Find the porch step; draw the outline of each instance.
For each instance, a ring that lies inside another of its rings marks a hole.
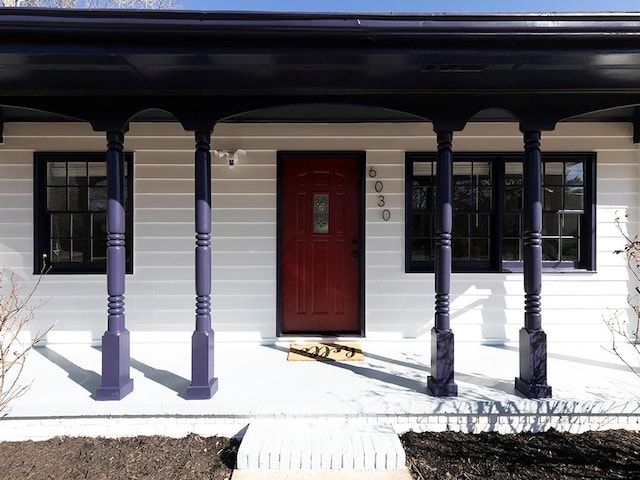
[[[406,457],[398,436],[390,425],[355,425],[340,423],[311,423],[310,422],[275,422],[251,423],[242,439],[237,458],[237,470],[242,471],[277,471],[282,472],[323,471],[386,472],[406,470]]]

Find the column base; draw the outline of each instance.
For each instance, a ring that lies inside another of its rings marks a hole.
[[[438,330],[432,327],[431,334],[431,368],[432,376],[428,377],[427,386],[432,395],[438,397],[448,397],[457,396],[458,392],[458,388],[454,381],[454,336],[452,330]]]
[[[519,338],[520,374],[516,379],[515,384],[515,389],[530,398],[547,398],[551,397],[552,391],[551,387],[547,385],[547,358],[546,335],[543,330],[532,330],[521,328]]]
[[[189,400],[207,400],[211,398],[217,392],[218,388],[218,378],[214,378],[206,385],[191,385],[187,388],[186,397]]]
[[[430,393],[436,397],[454,397],[458,395],[458,388],[456,384],[452,382],[447,384],[440,383],[433,377],[429,375],[427,382],[427,388]]]
[[[120,400],[133,391],[133,381],[130,377],[130,339],[128,329],[120,332],[105,332],[102,338],[102,382],[96,393],[96,400]]]
[[[133,379],[129,379],[121,384],[115,387],[101,386],[96,390],[96,400],[103,401],[116,400],[120,400],[133,391]]]
[[[552,387],[548,385],[532,384],[528,383],[520,378],[518,376],[515,380],[515,389],[529,398],[535,399],[550,398],[552,397]]]
[[[198,400],[211,398],[217,390],[218,386],[217,378],[214,378],[214,332],[210,329],[207,331],[194,331],[192,338],[192,381],[186,392],[187,399],[196,399]]]

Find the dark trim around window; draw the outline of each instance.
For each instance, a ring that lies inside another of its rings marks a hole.
[[[456,198],[454,185],[454,229],[452,241],[454,256],[452,272],[522,272],[523,265],[521,257],[522,225],[521,218],[523,214],[517,177],[524,155],[519,153],[454,153],[454,184],[456,180],[456,162],[462,169],[479,170],[483,165],[488,167],[490,178],[484,177],[483,184],[478,181],[479,176],[471,172],[468,184],[476,203],[467,201],[466,193]],[[543,271],[595,271],[596,264],[596,153],[543,153],[543,187],[548,194],[548,201],[543,193],[543,250],[546,258],[543,262]],[[435,174],[436,153],[407,152],[405,156],[405,272],[434,272]],[[489,245],[482,238],[483,232],[476,227],[475,233],[462,222],[464,233],[456,232],[456,213],[463,219],[469,215],[486,219],[489,232]],[[456,246],[473,245],[474,241],[482,246],[475,258],[470,246],[467,258],[456,257]],[[573,185],[567,169],[578,164],[582,164],[581,181]],[[431,184],[428,175],[414,175],[414,164],[423,161],[425,173],[430,170],[434,180]],[[577,241],[561,232],[566,224],[577,224]],[[566,198],[580,198],[573,190],[582,191],[583,200],[580,209]],[[420,213],[413,207],[418,204],[423,205]],[[513,201],[520,202],[519,208],[513,206]],[[432,199],[424,201],[425,195]],[[414,252],[417,244],[419,254]],[[466,184],[460,190],[465,191]]]
[[[39,273],[45,264],[49,269],[48,274],[106,274],[106,153],[102,152],[35,152],[34,160],[34,274]],[[125,156],[125,199],[126,233],[125,243],[126,255],[126,274],[133,274],[133,154],[128,152]]]

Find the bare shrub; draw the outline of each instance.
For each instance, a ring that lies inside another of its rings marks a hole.
[[[0,412],[4,411],[9,403],[26,392],[31,385],[20,384],[20,378],[29,351],[41,341],[54,326],[53,324],[44,331],[33,334],[29,334],[26,329],[34,317],[34,312],[38,305],[34,305],[33,297],[46,272],[42,271],[34,286],[24,293],[21,292],[14,274],[8,268],[1,268],[0,273]]]
[[[617,215],[615,222],[617,228],[623,237],[625,243],[622,249],[614,250],[613,254],[624,255],[627,268],[631,275],[633,287],[628,290],[627,303],[634,316],[631,323],[627,318],[626,312],[617,312],[609,318],[604,320],[611,334],[611,351],[635,374],[640,377],[640,369],[639,365],[640,355],[640,240],[637,235],[632,236],[626,233],[621,224],[621,219]]]

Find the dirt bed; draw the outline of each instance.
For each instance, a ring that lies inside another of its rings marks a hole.
[[[442,433],[407,433],[401,437],[413,478],[422,480],[440,479],[542,480],[591,479],[596,480],[623,479],[627,480],[640,479],[640,433],[622,430],[614,430],[573,434],[551,430],[545,433],[504,435],[493,433],[485,433],[474,435],[450,432]]]
[[[618,479],[640,479],[640,433],[620,430],[589,432],[577,435],[552,431],[544,433],[518,435],[442,433],[408,433],[400,437],[407,453],[408,465],[414,479],[480,479],[503,480],[511,479],[536,480],[595,479],[599,480]],[[181,439],[158,436],[111,439],[99,438],[56,438],[41,442],[0,442],[0,476],[3,480],[78,479],[141,480],[197,480],[202,479],[221,480],[230,479],[237,454],[238,442],[223,438],[192,435]]]

